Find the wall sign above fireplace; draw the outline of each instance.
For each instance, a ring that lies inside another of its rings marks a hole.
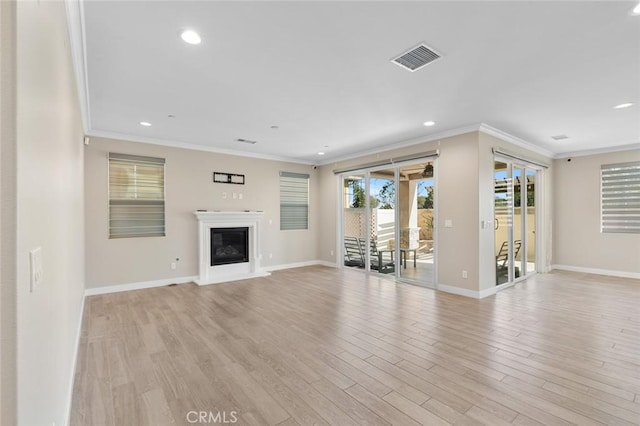
[[[213,172],[213,181],[216,183],[241,184],[245,184],[245,175],[220,172]]]

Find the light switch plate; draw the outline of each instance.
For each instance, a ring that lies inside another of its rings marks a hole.
[[[30,251],[30,291],[34,292],[37,287],[42,284],[44,278],[43,275],[42,254],[42,250],[40,246]]]
[[[453,227],[453,223],[451,219],[446,219],[444,225],[445,228],[451,228]]]

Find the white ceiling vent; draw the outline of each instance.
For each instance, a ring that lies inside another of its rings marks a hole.
[[[435,50],[422,43],[417,46],[390,60],[394,63],[412,72],[414,72],[420,69],[441,57]]]
[[[556,141],[563,140],[570,138],[565,134],[558,134],[560,135],[554,135],[550,137]]]

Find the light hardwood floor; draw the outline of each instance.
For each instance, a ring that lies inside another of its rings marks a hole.
[[[545,273],[481,301],[390,281],[351,270],[339,270],[318,266],[276,272],[270,277],[203,287],[184,285],[88,297],[86,303],[72,409],[72,425],[142,425],[189,424],[200,411],[248,425],[369,424],[552,425],[640,425],[640,281],[573,273]]]

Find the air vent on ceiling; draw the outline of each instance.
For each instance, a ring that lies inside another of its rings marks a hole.
[[[241,138],[238,138],[236,141],[241,143],[252,144],[252,145],[257,143],[257,141],[249,140]]]
[[[551,138],[557,141],[562,140],[564,140],[570,138],[566,135],[564,134],[561,134],[557,135],[551,136]]]
[[[428,64],[440,58],[441,55],[423,43],[390,60],[393,61],[392,62],[412,72],[415,72]]]

